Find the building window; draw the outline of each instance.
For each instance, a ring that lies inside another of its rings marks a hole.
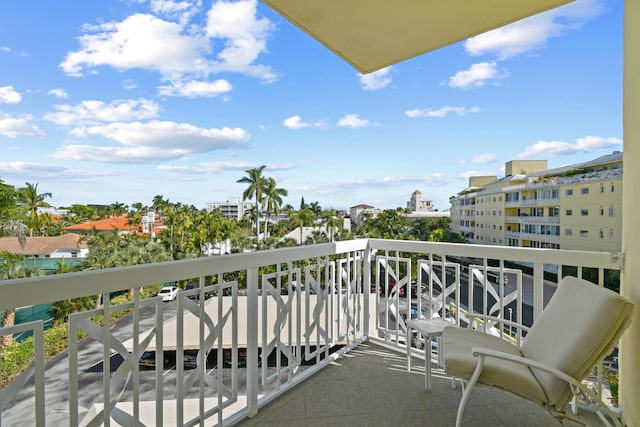
[[[603,229],[600,229],[599,231],[599,235],[600,239],[603,239],[604,238],[604,234]]]
[[[581,209],[581,216],[588,216],[588,209]]]
[[[588,230],[581,230],[580,233],[580,237],[583,238],[588,238],[589,236]]]
[[[589,194],[589,188],[582,188],[581,190],[581,194],[585,195]]]
[[[615,187],[613,183],[611,185],[611,191],[612,193],[615,192]]]
[[[572,229],[568,228],[566,228],[565,231],[565,236],[572,236]]]
[[[610,240],[613,240],[614,238],[614,233],[613,229],[610,229],[609,236]]]
[[[567,189],[566,191],[566,195],[569,196],[573,195],[573,189]]]
[[[572,216],[572,209],[567,209],[566,211],[566,215],[568,216]]]
[[[604,216],[604,207],[602,206],[600,206],[600,216]]]
[[[604,186],[602,183],[600,187],[600,192],[603,193],[604,193]]]
[[[503,227],[501,224],[499,227],[499,230],[502,230],[503,228]]]
[[[615,216],[615,208],[612,206],[610,206],[608,212],[608,216],[611,217]]]

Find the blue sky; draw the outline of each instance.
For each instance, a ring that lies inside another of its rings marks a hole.
[[[416,189],[439,210],[448,210],[450,196],[465,188],[471,175],[504,175],[504,162],[515,159],[547,159],[550,168],[589,160],[622,148],[622,43],[623,1],[581,0],[365,76],[259,1],[74,0],[59,2],[23,0],[0,3],[0,180],[20,188],[26,182],[37,183],[40,192],[51,192],[51,205],[131,203],[150,204],[154,196],[203,208],[205,204],[242,196],[245,185],[237,183],[247,169],[267,165],[264,173],[290,192],[285,201],[297,208],[301,199],[342,210],[363,202],[382,209],[403,207]]]

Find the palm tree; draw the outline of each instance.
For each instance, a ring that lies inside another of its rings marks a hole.
[[[128,206],[122,203],[116,201],[116,202],[109,205],[108,210],[111,215],[118,217],[124,214],[128,210]]]
[[[330,241],[333,242],[334,240],[334,234],[336,230],[343,225],[343,220],[337,216],[335,209],[330,209],[324,212],[324,224],[329,234]]]
[[[30,224],[29,231],[30,235],[34,234],[32,229],[37,228],[38,216],[37,211],[39,207],[49,206],[50,205],[43,200],[47,197],[52,197],[52,193],[38,193],[38,183],[34,184],[26,182],[26,187],[18,189],[17,193],[18,199],[18,203],[28,210]]]
[[[304,244],[303,243],[303,227],[312,225],[314,218],[314,214],[312,210],[308,208],[303,209],[289,212],[289,216],[291,224],[295,226],[300,228],[300,245]]]
[[[319,203],[317,201],[310,203],[307,207],[312,210],[314,214],[314,223],[317,223],[319,218],[322,213],[322,208]]]
[[[286,197],[288,194],[288,190],[276,187],[276,182],[274,178],[267,178],[264,190],[264,202],[266,206],[266,211],[264,231],[265,240],[268,234],[268,223],[271,213],[277,216],[280,212],[280,208],[282,205],[282,197]]]
[[[263,193],[267,179],[262,174],[263,170],[267,167],[263,165],[257,168],[246,170],[247,175],[236,182],[241,183],[248,184],[248,186],[243,193],[243,201],[250,200],[255,197],[256,205],[256,233],[257,239],[258,241],[260,232],[259,227],[259,207],[261,207],[263,203]]]

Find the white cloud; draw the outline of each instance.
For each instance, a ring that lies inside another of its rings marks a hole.
[[[475,156],[469,160],[470,163],[481,164],[486,164],[495,162],[498,158],[495,154],[483,154]]]
[[[389,75],[391,71],[391,66],[384,68],[379,70],[368,74],[357,74],[364,90],[378,90],[383,88],[389,85],[393,81]]]
[[[436,110],[432,109],[414,109],[405,111],[405,115],[411,118],[427,117],[436,118],[442,118],[451,113],[455,114],[459,116],[463,116],[472,113],[476,113],[480,111],[480,107],[474,106],[469,108],[456,106],[446,106]]]
[[[201,0],[191,1],[154,0],[150,1],[151,10],[155,13],[178,19],[182,23],[187,23],[192,16],[200,9],[201,4]]]
[[[37,125],[31,123],[32,117],[28,115],[21,117],[14,117],[7,115],[0,115],[0,135],[2,135],[10,138],[25,137],[44,137],[45,133],[40,130]]]
[[[159,86],[158,89],[159,94],[165,96],[182,96],[190,98],[199,97],[213,97],[230,92],[232,89],[232,85],[226,80],[220,79],[213,82],[201,81],[174,82],[173,84],[164,86]]]
[[[299,129],[311,127],[321,127],[325,126],[325,122],[321,120],[314,122],[303,122],[299,115],[295,115],[288,118],[283,121],[283,125],[288,128],[296,130]]]
[[[178,166],[164,165],[158,166],[158,170],[165,172],[187,174],[215,174],[230,171],[243,171],[260,167],[261,163],[241,161],[222,161],[220,162],[204,162],[191,166]],[[274,171],[275,170],[286,170],[293,169],[297,167],[295,164],[288,163],[286,164],[267,164],[266,170]]]
[[[72,130],[69,135],[82,139],[95,138],[102,138],[118,142],[120,146],[102,146],[78,144],[68,144],[52,154],[51,157],[66,160],[86,160],[107,163],[138,163],[162,161],[180,159],[191,154],[200,153],[246,146],[250,138],[244,130],[239,128],[205,129],[188,124],[163,121],[152,121],[147,123],[136,122],[130,123],[113,123],[103,126],[83,127]]]
[[[573,3],[521,20],[511,24],[468,39],[465,43],[465,49],[471,55],[475,56],[487,54],[494,54],[500,59],[506,59],[530,51],[544,47],[550,38],[559,36],[572,29],[577,29],[603,11],[602,0],[579,0]]]
[[[56,88],[49,91],[48,94],[60,99],[67,99],[68,97],[68,95],[65,90],[60,88]]]
[[[343,127],[359,128],[369,126],[371,121],[365,119],[361,119],[358,114],[348,114],[342,118],[338,121],[337,125]]]
[[[266,41],[274,25],[267,18],[257,18],[257,0],[244,0],[236,2],[215,1],[208,13],[206,25],[189,21],[199,3],[158,1],[152,2],[152,9],[157,13],[162,13],[178,21],[165,20],[153,15],[140,13],[134,14],[119,22],[108,22],[97,25],[84,25],[84,35],[78,38],[80,49],[68,53],[60,65],[64,72],[73,76],[80,76],[87,72],[94,72],[98,67],[107,66],[122,71],[136,68],[157,71],[164,80],[193,80],[195,75],[200,80],[215,72],[236,72],[249,75],[268,81],[275,81],[278,76],[270,67],[254,63],[260,54],[266,51]],[[223,46],[218,52],[213,52],[212,46]]]
[[[22,98],[20,93],[14,90],[13,86],[5,86],[0,88],[0,103],[17,104],[21,102]]]
[[[207,64],[202,55],[210,49],[206,36],[184,35],[182,27],[176,23],[165,21],[149,14],[134,14],[119,22],[111,22],[94,26],[84,25],[85,34],[79,38],[81,49],[74,52],[69,52],[60,66],[65,73],[74,76],[81,76],[85,68],[95,68],[101,66],[110,66],[119,70],[138,68],[154,70],[166,76],[187,72],[206,71]]]
[[[175,149],[189,153],[194,153],[243,146],[249,141],[249,136],[243,129],[226,127],[219,129],[214,128],[208,129],[200,128],[190,124],[167,121],[153,121],[145,123],[140,122],[124,123],[113,123],[103,126],[77,128],[71,131],[71,135],[81,138],[96,136],[113,140],[128,146],[145,146],[158,149]]]
[[[219,38],[225,40],[224,47],[217,55],[217,61],[212,68],[216,71],[230,71],[243,73],[269,81],[277,80],[277,76],[269,67],[261,65],[253,65],[260,54],[266,51],[266,42],[274,26],[267,18],[257,18],[257,0],[242,0],[233,2],[221,0],[214,3],[208,13],[207,20],[206,32],[209,37]]]
[[[474,64],[467,70],[457,72],[454,76],[450,77],[448,86],[465,89],[484,86],[488,81],[506,78],[507,74],[505,73],[499,74],[497,70],[497,64],[494,62],[483,62]]]
[[[6,176],[11,175],[10,176],[27,174],[32,176],[36,173],[39,177],[56,175],[64,171],[66,168],[55,165],[18,161],[14,161],[12,162],[0,162],[0,175]]]
[[[622,146],[623,141],[617,138],[604,138],[596,136],[586,136],[583,138],[578,138],[575,144],[559,141],[538,141],[536,144],[526,147],[524,152],[518,154],[517,158],[522,159],[526,159],[534,157],[538,157],[542,158],[573,154],[579,152],[591,152],[599,150],[620,147]]]
[[[133,120],[149,119],[157,116],[160,109],[159,105],[155,102],[151,100],[140,98],[141,99],[120,100],[114,101],[108,104],[104,102],[95,100],[87,100],[75,105],[57,105],[53,107],[58,111],[45,114],[44,118],[59,125],[70,126],[74,126],[96,124],[107,122],[115,122]]]

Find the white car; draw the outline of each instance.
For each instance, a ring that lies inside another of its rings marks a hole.
[[[179,289],[178,287],[172,286],[167,286],[162,288],[158,294],[158,296],[161,296],[163,301],[172,301],[176,299]]]

